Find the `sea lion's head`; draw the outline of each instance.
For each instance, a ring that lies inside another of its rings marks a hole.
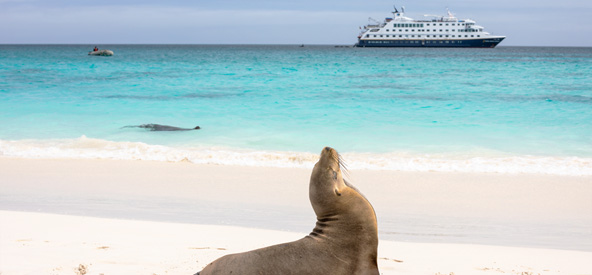
[[[335,149],[326,146],[322,151],[319,161],[316,164],[313,170],[310,181],[309,192],[310,201],[317,216],[323,216],[331,213],[339,200],[342,196],[343,192],[347,187],[342,176],[340,156]]]

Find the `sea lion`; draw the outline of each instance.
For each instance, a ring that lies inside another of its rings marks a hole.
[[[151,131],[184,131],[195,130],[202,129],[198,126],[197,126],[193,128],[181,128],[172,126],[156,124],[142,124],[144,125],[134,126],[125,126],[128,127],[135,127],[148,129]]]
[[[322,151],[321,155],[312,172],[309,188],[309,197],[317,219],[316,225],[309,235],[297,241],[271,246],[247,252],[223,256],[208,265],[195,275],[258,274],[339,274],[374,275],[379,274],[377,263],[377,253],[378,243],[376,215],[373,208],[367,199],[355,188],[343,179],[341,171],[342,162],[336,150],[326,146]]]

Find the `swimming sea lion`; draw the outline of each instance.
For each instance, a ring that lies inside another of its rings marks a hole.
[[[211,263],[195,275],[242,274],[323,274],[339,274],[374,275],[379,274],[377,263],[377,251],[378,243],[376,215],[373,208],[367,199],[355,188],[343,179],[341,171],[341,163],[339,155],[334,149],[327,147],[322,150],[321,155],[312,172],[309,189],[309,197],[317,218],[316,226],[308,236],[296,241],[267,247],[247,252],[223,256]]]
[[[132,127],[145,128],[150,130],[151,131],[183,131],[196,130],[201,129],[198,125],[194,128],[181,128],[172,126],[156,124],[142,124],[144,125],[134,126],[125,126],[128,127]]]

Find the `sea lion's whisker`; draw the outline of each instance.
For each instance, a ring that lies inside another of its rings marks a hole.
[[[350,178],[349,172],[347,166],[347,165],[343,159],[343,157],[339,154],[337,154],[338,160],[338,164],[339,164],[341,171],[342,169],[342,174],[344,174],[346,178]]]

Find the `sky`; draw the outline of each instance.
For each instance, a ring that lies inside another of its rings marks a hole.
[[[350,45],[356,43],[359,27],[368,24],[368,17],[381,21],[386,17],[392,17],[393,5],[405,6],[406,16],[416,19],[427,19],[424,14],[445,15],[447,7],[460,19],[473,19],[490,33],[507,36],[500,46],[575,46],[592,47],[592,0],[418,0],[412,1],[356,0],[304,0],[292,1],[270,0],[195,0],[191,1],[169,0],[94,0],[0,0],[0,44],[211,44],[321,44]]]

